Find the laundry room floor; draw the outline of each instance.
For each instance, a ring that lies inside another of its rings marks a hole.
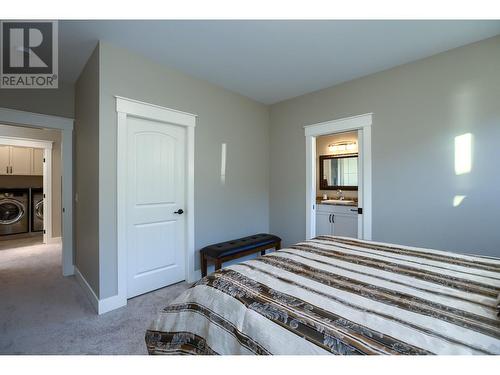
[[[24,239],[5,242],[0,240],[0,354],[147,354],[143,336],[148,326],[160,310],[187,288],[189,284],[182,282],[129,300],[127,306],[100,316],[96,314],[87,297],[74,277],[63,277],[61,272],[61,244],[34,244]]]
[[[22,238],[7,240],[0,240],[0,251],[22,247],[34,246],[39,245],[43,245],[43,236],[41,233],[40,235],[28,237],[26,238]]]

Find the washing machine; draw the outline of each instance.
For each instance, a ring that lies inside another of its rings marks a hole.
[[[36,232],[43,231],[43,206],[44,200],[43,193],[43,189],[39,189],[31,188],[31,216],[32,222],[31,231]]]
[[[29,231],[29,189],[0,189],[0,236],[4,236],[13,234],[26,233]]]

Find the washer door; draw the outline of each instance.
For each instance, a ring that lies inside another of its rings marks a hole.
[[[38,201],[35,206],[35,215],[41,220],[43,220],[43,199],[39,201]]]
[[[0,225],[9,225],[14,224],[20,221],[23,217],[25,212],[25,208],[19,201],[11,199],[2,199],[0,202]]]

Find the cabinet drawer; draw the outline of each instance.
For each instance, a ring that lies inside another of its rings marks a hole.
[[[357,207],[355,206],[344,206],[340,205],[322,204],[317,204],[316,211],[319,212],[331,213],[342,214],[348,214],[357,215]]]
[[[343,206],[335,205],[334,212],[334,213],[341,214],[348,214],[357,215],[357,206]]]
[[[333,207],[335,206],[331,205],[321,204],[317,204],[316,207],[316,211],[318,212],[333,213]]]

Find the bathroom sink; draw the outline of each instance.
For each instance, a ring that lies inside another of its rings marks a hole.
[[[322,200],[321,203],[326,204],[332,204],[347,205],[351,205],[356,202],[353,200],[348,200],[332,199],[328,199],[326,200]]]

